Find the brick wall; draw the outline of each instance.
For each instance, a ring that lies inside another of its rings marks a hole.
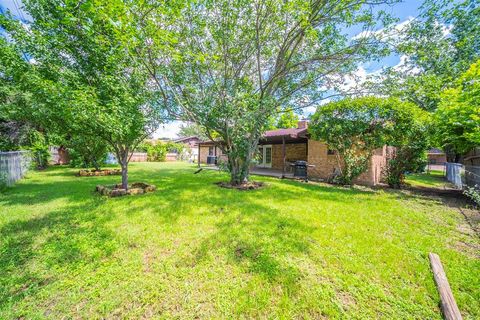
[[[355,181],[355,183],[370,185],[375,185],[379,183],[383,182],[384,174],[384,170],[386,166],[388,152],[393,152],[394,148],[385,146],[375,150],[373,155],[370,160],[367,171],[360,175]]]
[[[298,160],[302,160],[307,161],[307,144],[305,143],[288,144],[288,142],[285,146],[286,161],[292,162]],[[272,146],[272,168],[275,169],[282,170],[283,166],[283,153],[282,144],[276,144]]]
[[[320,141],[310,140],[308,142],[308,163],[316,167],[308,167],[308,173],[312,178],[327,179],[331,178],[334,173],[339,167],[339,162],[336,154],[328,154],[328,148],[326,144]],[[379,149],[375,150],[374,154],[370,160],[367,171],[360,175],[354,182],[360,184],[375,185],[383,181],[383,170],[386,164],[387,146]]]
[[[444,154],[428,154],[428,162],[431,164],[444,164],[446,161],[447,163],[446,155]]]
[[[209,147],[207,146],[200,146],[200,154],[199,152],[200,158],[200,163],[207,163],[207,157],[209,154]]]
[[[200,163],[206,164],[207,162],[207,157],[209,154],[209,146],[200,146]],[[223,155],[221,149],[215,146],[213,146],[214,150],[213,151],[213,155],[217,154],[217,161],[226,161],[227,159],[226,155]]]
[[[337,156],[335,155],[328,154],[328,148],[326,144],[322,142],[310,139],[308,141],[308,164],[315,166],[308,168],[308,175],[314,178],[318,178],[327,180],[332,176],[338,166]]]

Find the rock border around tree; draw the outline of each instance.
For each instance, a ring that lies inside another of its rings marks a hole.
[[[137,182],[130,184],[128,189],[124,189],[121,184],[109,185],[96,185],[95,191],[102,195],[110,197],[117,197],[129,195],[137,195],[146,193],[150,193],[156,191],[156,187],[157,186],[141,182]]]
[[[220,187],[230,189],[243,190],[241,191],[252,190],[260,189],[266,186],[264,182],[252,181],[248,182],[237,185],[232,185],[231,183],[227,182],[216,182],[215,184]]]
[[[81,169],[77,174],[77,176],[81,177],[100,176],[120,175],[121,175],[121,170],[119,169],[107,169],[97,170],[93,169],[91,170],[85,169]]]

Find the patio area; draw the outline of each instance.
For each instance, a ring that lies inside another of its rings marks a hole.
[[[282,178],[282,170],[273,169],[269,168],[261,168],[255,167],[250,170],[250,174],[254,175],[265,176],[280,178]],[[219,170],[221,169],[217,166],[209,165],[202,165],[201,168],[211,170]],[[287,178],[292,179],[294,178],[293,172],[288,172],[288,171],[283,174],[283,178]]]

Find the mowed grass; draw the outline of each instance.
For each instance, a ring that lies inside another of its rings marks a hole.
[[[154,183],[158,188],[157,193],[119,198],[104,198],[93,193],[94,185],[117,182],[119,177],[74,177],[75,169],[54,168],[32,174],[0,197],[0,319],[81,318],[174,318],[178,319],[209,318],[337,318],[440,319],[439,299],[430,269],[427,254],[432,251],[440,255],[459,306],[466,319],[480,319],[480,281],[479,238],[464,230],[468,227],[456,208],[445,206],[440,200],[405,194],[398,191],[379,191],[339,188],[330,186],[270,178],[254,177],[268,184],[264,189],[250,191],[240,191],[220,188],[213,183],[227,179],[226,174],[206,170],[194,175],[195,166],[179,163],[131,164],[130,180]]]
[[[444,172],[439,170],[433,170],[423,173],[415,173],[406,175],[405,180],[406,183],[414,187],[438,188],[444,188],[445,186],[452,187],[452,185],[446,180]]]

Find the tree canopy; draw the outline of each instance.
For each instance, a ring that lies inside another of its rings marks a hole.
[[[477,0],[452,1],[448,0],[437,1],[433,0],[426,0],[421,7],[421,12],[419,16],[411,20],[398,32],[394,32],[390,41],[396,52],[402,56],[402,62],[399,66],[387,68],[375,84],[376,89],[381,93],[390,96],[395,96],[414,103],[426,110],[431,111],[436,109],[441,99],[440,95],[445,89],[450,88],[459,76],[468,69],[471,64],[480,58],[480,6]],[[386,33],[393,33],[390,29]]]
[[[210,1],[186,2],[178,11],[175,24],[185,26],[180,28],[171,25],[171,20],[165,18],[165,8],[154,6],[145,14],[139,13],[147,45],[141,53],[165,103],[175,107],[188,119],[205,128],[209,137],[215,132],[224,143],[218,145],[228,157],[227,167],[231,173],[231,184],[238,184],[248,179],[250,164],[259,139],[273,114],[285,109],[302,108],[318,103],[329,89],[343,82],[342,76],[355,70],[357,63],[386,53],[383,45],[369,37],[351,39],[344,30],[350,26],[368,30],[391,21],[386,12],[369,10],[376,5],[394,1],[376,1],[349,0],[334,2],[297,0],[293,1],[239,1],[218,0]],[[158,25],[166,26],[166,32],[157,33]]]
[[[476,146],[480,146],[480,60],[470,67],[455,83],[455,87],[445,90],[441,96],[441,101],[437,110],[434,115],[435,123],[435,137],[440,145],[447,150],[460,154],[467,152]]]
[[[36,99],[32,112],[41,114],[36,118],[49,122],[50,127],[55,126],[59,132],[90,138],[97,138],[108,144],[115,153],[122,168],[122,185],[127,188],[127,167],[131,151],[156,127],[161,119],[162,106],[156,102],[148,84],[148,74],[135,57],[135,49],[139,44],[136,34],[138,30],[129,2],[117,0],[105,2],[98,1],[70,2],[60,4],[50,0],[32,1],[24,1],[25,9],[33,19],[26,27],[20,22],[7,15],[0,17],[0,24],[6,31],[11,39],[12,46],[29,59],[29,85],[28,92]]]

